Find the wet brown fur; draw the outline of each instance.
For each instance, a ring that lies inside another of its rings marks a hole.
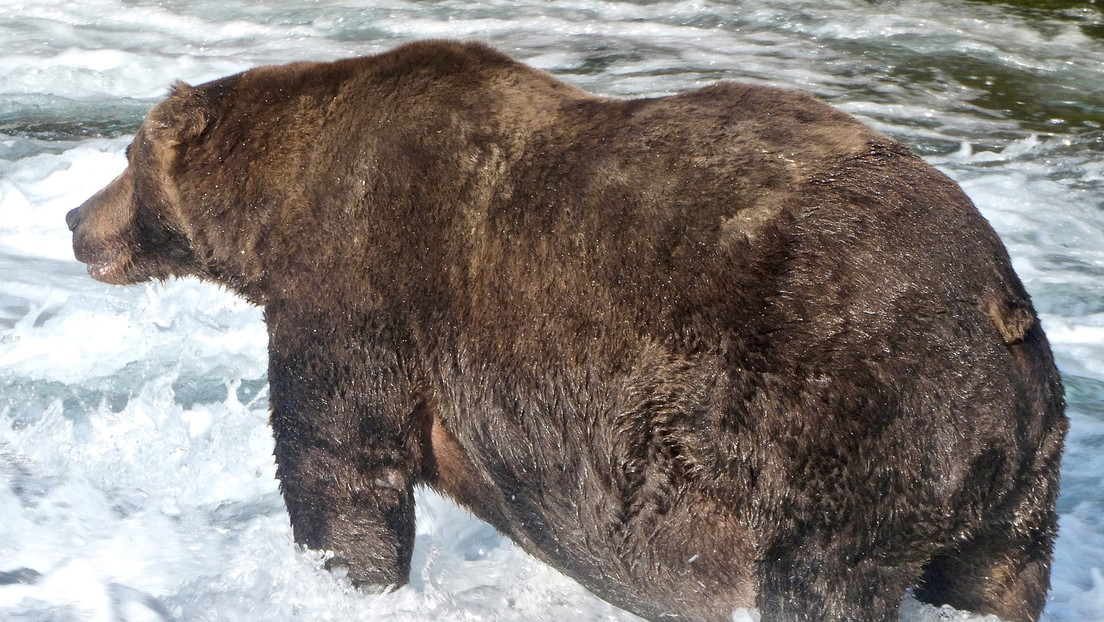
[[[182,84],[152,111],[134,139],[126,173],[69,216],[76,254],[97,278],[119,284],[188,273],[224,284],[264,308],[270,336],[269,380],[278,471],[297,542],[333,552],[358,585],[405,584],[414,534],[413,486],[431,484],[603,598],[652,620],[725,620],[733,608],[758,606],[765,620],[893,621],[906,587],[923,599],[1023,622],[1038,619],[1048,586],[1060,454],[1066,427],[1059,378],[1033,309],[997,236],[958,187],[899,144],[801,93],[741,84],[721,84],[672,97],[626,101],[593,97],[480,45],[421,41],[375,57],[260,68],[193,88]]]

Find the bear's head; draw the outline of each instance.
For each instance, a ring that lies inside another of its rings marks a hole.
[[[127,149],[128,167],[116,179],[66,216],[67,225],[73,233],[73,245],[76,258],[87,265],[89,274],[97,280],[112,284],[128,284],[200,273],[202,266],[189,235],[188,216],[183,213],[174,180],[181,163],[181,152],[188,143],[197,140],[209,122],[201,92],[179,82],[169,97],[150,112]]]

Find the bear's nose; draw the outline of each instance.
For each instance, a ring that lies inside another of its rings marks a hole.
[[[67,213],[65,218],[69,231],[75,231],[82,219],[82,216],[79,208],[74,208]]]

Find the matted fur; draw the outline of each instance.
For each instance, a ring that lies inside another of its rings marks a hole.
[[[117,284],[189,274],[224,284],[264,308],[270,336],[269,380],[278,472],[297,542],[330,551],[358,585],[387,586],[407,581],[414,533],[413,485],[426,483],[450,495],[525,548],[616,605],[653,620],[727,620],[735,607],[759,607],[764,620],[893,621],[906,587],[923,599],[1023,622],[1038,619],[1048,586],[1059,462],[1066,425],[1059,377],[1033,309],[995,233],[956,185],[895,142],[799,92],[724,83],[664,99],[614,100],[589,95],[480,45],[421,41],[375,57],[260,68],[196,87],[178,84],[138,130],[124,175],[69,215],[76,253],[96,278]]]

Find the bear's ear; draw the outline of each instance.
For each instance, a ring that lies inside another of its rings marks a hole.
[[[151,114],[150,130],[156,135],[158,144],[168,147],[173,147],[189,142],[199,136],[206,128],[211,119],[210,104],[201,90],[178,81],[171,88],[169,97],[156,107]]]

